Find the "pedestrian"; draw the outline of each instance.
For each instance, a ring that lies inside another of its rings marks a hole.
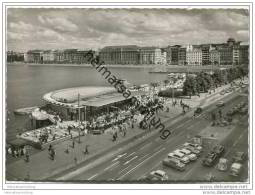
[[[27,162],[31,161],[30,160],[28,152],[26,152],[25,157],[25,161]]]
[[[75,148],[75,143],[73,139],[72,142],[72,148]]]
[[[65,151],[65,153],[69,154],[67,153],[69,153],[68,144],[67,147]]]
[[[71,134],[71,127],[69,125],[68,128],[67,127],[69,135]]]
[[[77,164],[77,158],[75,156],[74,159],[75,164]]]
[[[149,126],[149,132],[151,129],[151,123],[149,123],[148,128]]]
[[[222,118],[222,113],[221,109],[218,111],[220,119]]]
[[[48,148],[49,153],[50,152],[52,148],[52,147],[51,143]]]
[[[89,154],[88,147],[90,145],[86,145],[85,148],[84,152],[85,156],[87,154]]]

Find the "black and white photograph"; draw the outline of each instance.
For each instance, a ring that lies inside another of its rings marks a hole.
[[[251,79],[251,56],[252,48],[250,27],[251,11],[250,6],[200,7],[195,5],[187,7],[163,6],[159,8],[132,6],[106,7],[94,6],[90,7],[74,5],[69,7],[36,5],[31,6],[11,4],[4,8],[5,14],[3,62],[4,85],[3,90],[3,153],[4,173],[3,182],[11,184],[16,182],[27,183],[102,184],[177,184],[249,184],[251,180],[251,146],[252,128],[251,124],[252,102],[250,83]]]

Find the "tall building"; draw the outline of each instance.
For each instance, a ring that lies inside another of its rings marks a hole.
[[[181,47],[181,45],[175,45],[173,46],[168,46],[166,50],[167,52],[167,64],[174,65],[178,65],[179,61],[178,63],[179,59],[179,50]]]
[[[202,46],[201,44],[202,58],[202,65],[209,65],[210,61],[210,51],[209,53],[211,46],[208,44],[203,44]]]
[[[105,64],[139,64],[139,47],[138,47],[135,45],[126,45],[124,46],[107,46],[100,50],[99,55],[100,60],[105,62]]]
[[[189,45],[187,48],[186,55],[186,59],[187,65],[195,65],[197,66],[202,65],[202,51],[200,46],[194,45]]]
[[[249,45],[240,45],[239,52],[239,64],[241,65],[245,64],[249,64]]]
[[[215,49],[211,49],[210,52],[210,58],[209,56],[210,65],[220,65],[220,55],[219,51],[214,48]]]
[[[180,49],[179,47],[178,56],[178,65],[187,65],[186,56],[186,47],[181,47]]]
[[[233,63],[233,47],[229,47],[228,45],[222,45],[218,47],[217,50],[219,51],[220,57],[220,65],[232,65]]]
[[[156,47],[140,47],[140,52],[139,50],[140,56],[139,54],[140,64],[161,64],[162,62],[162,58],[161,49],[160,49]]]

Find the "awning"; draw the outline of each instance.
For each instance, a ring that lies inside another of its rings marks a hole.
[[[127,100],[123,95],[118,93],[114,93],[114,94],[105,95],[93,98],[87,101],[83,101],[81,104],[85,106],[97,107],[101,107],[107,105],[119,102],[126,100]],[[129,99],[133,96],[131,96],[127,99]]]
[[[25,140],[21,139],[17,139],[9,141],[8,140],[8,144],[11,146],[16,147],[21,147],[27,145],[27,142]]]

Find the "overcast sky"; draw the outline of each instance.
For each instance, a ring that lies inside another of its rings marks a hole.
[[[195,10],[167,9],[96,9],[46,9],[40,8],[27,9],[17,8],[19,9],[9,8],[7,14],[7,44],[8,50],[21,51],[26,51],[30,49],[60,49],[71,48],[86,49],[90,48],[94,49],[101,48],[108,45],[127,45],[135,44],[141,46],[165,46],[175,44],[190,44],[227,42],[226,41],[230,36],[240,41],[248,42],[249,36],[249,15],[247,10],[217,10],[213,9]]]

